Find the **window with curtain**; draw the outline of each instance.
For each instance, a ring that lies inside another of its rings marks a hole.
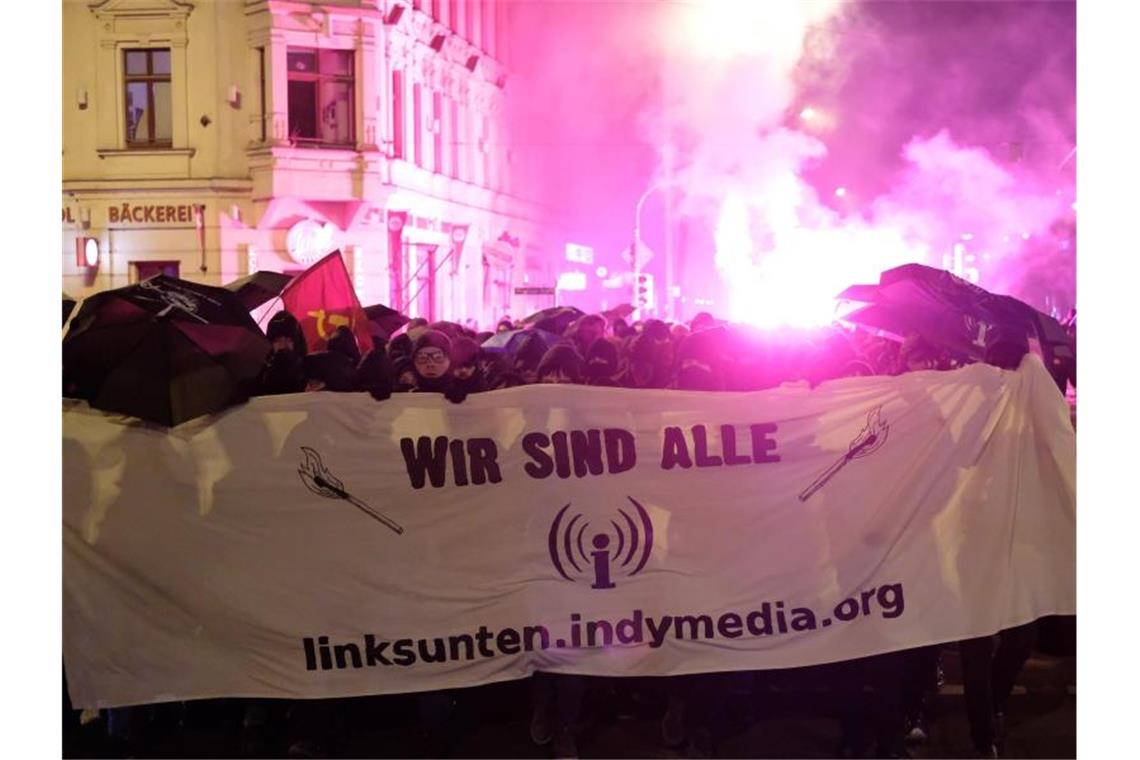
[[[287,52],[288,86],[288,112],[290,139],[297,144],[316,146],[352,147],[355,143],[354,134],[354,55],[352,51],[326,49],[290,48]]]
[[[124,49],[124,89],[126,144],[128,148],[143,148],[170,147],[172,143],[171,94],[171,57],[169,48]]]

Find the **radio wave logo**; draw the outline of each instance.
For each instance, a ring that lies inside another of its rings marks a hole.
[[[567,504],[557,514],[551,526],[548,539],[549,553],[554,567],[563,578],[575,583],[578,577],[593,575],[592,589],[608,589],[617,586],[610,578],[615,572],[630,578],[640,572],[648,561],[653,545],[653,525],[644,507],[631,497],[627,497],[632,506],[636,519],[624,508],[619,507],[607,524],[595,527],[580,512],[567,517],[572,505]]]

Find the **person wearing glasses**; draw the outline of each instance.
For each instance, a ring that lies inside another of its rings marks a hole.
[[[450,354],[451,350],[451,342],[449,337],[441,331],[430,330],[420,335],[413,343],[412,352],[412,361],[415,378],[414,391],[444,393],[450,388],[452,378]]]

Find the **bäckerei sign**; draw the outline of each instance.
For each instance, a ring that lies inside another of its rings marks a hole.
[[[401,394],[379,403],[366,394],[317,393],[269,397],[168,431],[68,402],[63,417],[64,654],[72,700],[80,708],[211,697],[330,697],[450,688],[524,677],[536,670],[601,675],[661,675],[810,665],[986,634],[1045,615],[1075,613],[1074,435],[1065,403],[1038,359],[1029,356],[1016,373],[977,364],[954,372],[835,380],[813,389],[795,384],[763,392],[715,394],[536,385],[476,395],[457,405],[432,394]]]

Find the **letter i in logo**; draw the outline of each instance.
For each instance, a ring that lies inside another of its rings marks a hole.
[[[592,542],[595,549],[591,554],[593,558],[595,581],[590,588],[599,589],[615,588],[615,584],[610,581],[609,573],[610,569],[609,564],[610,558],[608,548],[610,541],[609,536],[602,534],[598,534],[593,537]]]
[[[625,522],[625,530],[616,519],[608,520],[613,532],[606,530],[591,531],[589,519],[577,512],[564,524],[564,519],[572,505],[566,504],[554,518],[548,536],[548,549],[553,566],[562,577],[571,582],[589,577],[591,566],[593,571],[592,590],[614,589],[613,573],[629,578],[639,573],[648,561],[653,545],[653,525],[644,507],[631,497],[627,497],[635,509],[639,521],[635,521],[623,508],[617,508],[615,518],[618,514]],[[592,551],[586,552],[587,536],[592,546]]]

